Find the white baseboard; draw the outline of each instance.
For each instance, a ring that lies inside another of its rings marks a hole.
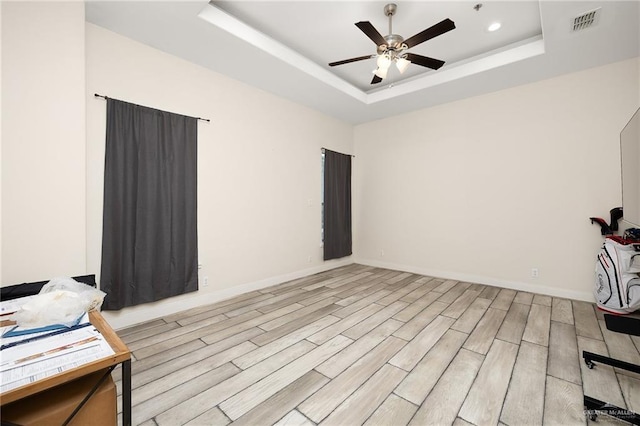
[[[240,285],[212,292],[194,292],[156,302],[125,308],[119,311],[103,311],[102,314],[109,324],[116,330],[128,327],[183,311],[218,302],[249,292],[257,290],[340,267],[349,265],[353,263],[353,259],[349,257],[341,259],[324,262],[320,265],[313,267]]]
[[[434,277],[487,285],[540,294],[557,297],[590,302],[595,302],[593,294],[589,292],[584,292],[540,285],[534,285],[526,283],[503,280],[490,277],[462,273],[449,271],[435,270],[428,269],[415,266],[382,262],[378,260],[357,258],[354,263],[370,266],[407,272],[422,275]]]
[[[594,302],[594,298],[592,293],[504,280],[489,277],[450,271],[435,270],[409,265],[389,263],[373,259],[354,259],[350,257],[333,261],[329,261],[317,266],[232,287],[212,292],[196,292],[157,302],[126,308],[120,311],[104,311],[102,314],[112,327],[117,330],[183,311],[218,302],[252,291],[258,290],[289,281],[355,263],[375,267],[384,268],[434,277],[481,284],[576,300]]]

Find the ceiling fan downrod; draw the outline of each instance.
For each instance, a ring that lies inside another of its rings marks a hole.
[[[384,14],[388,17],[389,23],[389,30],[388,34],[384,38],[386,42],[386,46],[378,46],[378,55],[383,54],[389,50],[394,51],[396,50],[401,51],[403,46],[401,45],[404,41],[403,37],[397,34],[394,34],[392,28],[392,19],[395,14],[397,10],[397,4],[389,3],[384,8]]]
[[[391,4],[387,4],[384,8],[384,12],[387,17],[388,17],[389,21],[389,34],[393,34],[392,27],[392,18],[394,14],[395,14],[397,9],[397,5],[392,3]]]

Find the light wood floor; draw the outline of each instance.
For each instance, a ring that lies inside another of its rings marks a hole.
[[[640,364],[640,338],[607,331],[602,315],[591,304],[458,281],[446,280],[359,265],[350,265],[139,325],[119,332],[133,353],[133,424],[154,425],[382,425],[537,425],[566,425],[591,423],[583,414],[583,393],[640,412],[640,376],[599,364],[590,371],[579,356],[585,350]],[[600,415],[595,424],[622,424]],[[119,371],[113,373],[120,390]]]

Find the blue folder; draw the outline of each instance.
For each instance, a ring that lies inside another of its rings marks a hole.
[[[53,324],[36,328],[31,328],[27,329],[17,326],[14,327],[5,332],[2,336],[4,338],[22,336],[30,334],[52,331],[68,329],[78,325],[86,314],[84,313],[75,320],[68,323],[60,324]]]

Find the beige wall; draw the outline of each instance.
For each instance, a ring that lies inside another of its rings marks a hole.
[[[2,273],[0,282],[5,285],[21,282],[46,279],[51,277],[84,274],[86,270],[85,189],[85,139],[84,4],[80,2],[57,3],[41,2],[2,2],[2,172],[1,187],[2,207]]]
[[[3,103],[1,94],[0,97],[0,287],[3,281],[2,278],[3,277],[2,270],[2,235],[2,183],[1,179],[2,175],[2,103]],[[4,3],[0,2],[0,89],[1,91],[2,79],[2,14],[3,4]]]
[[[638,106],[639,59],[634,59],[358,126],[355,130],[355,147],[359,166],[354,183],[359,192],[356,204],[356,261],[423,273],[588,300],[592,300],[594,256],[602,241],[598,228],[587,219],[592,216],[608,217],[609,209],[621,204],[619,144],[619,133]],[[539,278],[531,278],[531,268],[539,268]]]
[[[86,25],[87,124],[87,169],[88,271],[99,272],[100,267],[105,123],[105,100],[93,98],[95,93],[174,112],[211,119],[211,123],[198,122],[198,209],[200,277],[208,276],[209,286],[196,293],[123,310],[120,314],[108,314],[109,321],[118,326],[137,322],[172,311],[182,310],[224,297],[351,262],[349,258],[336,262],[323,262],[320,241],[321,146],[350,154],[353,150],[353,126],[219,75],[91,24]]]
[[[320,243],[320,147],[357,154],[354,164],[354,253],[361,262],[435,275],[591,300],[593,257],[601,242],[597,227],[589,223],[588,216],[607,216],[610,208],[620,204],[619,131],[639,104],[639,59],[627,61],[366,124],[352,126],[235,81],[84,22],[82,3],[1,3],[2,41],[1,188],[2,284],[84,273],[99,273],[101,234],[105,101],[93,97],[93,92],[179,113],[211,118],[212,123],[199,123],[199,237],[201,278],[208,276],[209,286],[199,292],[106,315],[117,328],[353,261],[322,262]],[[533,267],[541,272],[536,280],[530,276]]]

